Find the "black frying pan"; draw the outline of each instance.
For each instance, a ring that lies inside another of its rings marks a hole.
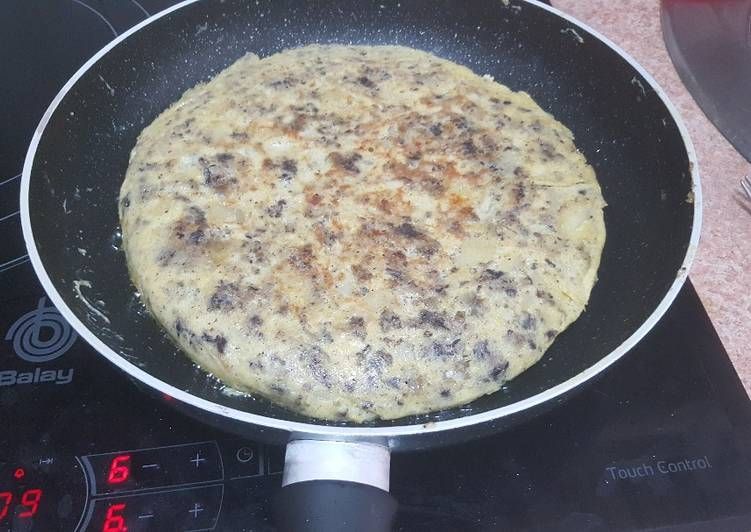
[[[697,244],[700,221],[700,192],[693,151],[674,110],[652,78],[614,45],[580,24],[535,1],[388,0],[367,3],[338,0],[310,2],[229,0],[186,2],[148,19],[103,49],[72,78],[54,100],[35,133],[23,170],[21,209],[24,234],[34,268],[55,304],[82,336],[102,354],[148,387],[176,398],[178,404],[204,419],[253,438],[277,441],[300,440],[365,441],[375,445],[289,447],[285,484],[339,476],[326,467],[338,464],[343,479],[384,487],[388,482],[388,450],[414,449],[453,442],[505,427],[564,396],[617,360],[655,324],[678,292]],[[265,56],[289,47],[313,43],[403,44],[427,50],[492,76],[513,89],[525,91],[574,132],[577,145],[595,169],[608,205],[605,214],[607,238],[598,278],[586,311],[550,348],[543,360],[499,391],[463,407],[426,415],[360,425],[320,421],[295,414],[263,399],[228,395],[175,347],[159,325],[140,308],[117,242],[117,197],[130,152],[140,131],[188,88],[207,79],[249,51]],[[363,458],[352,466],[352,449],[366,450],[364,457],[382,466],[360,467]],[[312,456],[317,458],[312,474],[298,467]]]

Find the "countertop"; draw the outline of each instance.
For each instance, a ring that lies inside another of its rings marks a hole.
[[[745,203],[739,184],[742,176],[751,174],[751,166],[731,145],[705,116],[682,83],[665,48],[660,25],[660,2],[652,0],[553,0],[553,5],[595,29],[616,43],[639,62],[658,82],[678,109],[687,127],[697,153],[703,196],[703,224],[699,248],[690,277],[747,391],[751,394],[751,251],[751,203]]]

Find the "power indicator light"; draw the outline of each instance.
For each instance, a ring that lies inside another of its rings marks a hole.
[[[19,467],[15,470],[13,475],[16,480],[20,480],[24,478],[25,476],[25,471],[24,469]]]

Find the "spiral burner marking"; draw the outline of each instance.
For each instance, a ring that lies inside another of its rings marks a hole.
[[[19,357],[27,361],[37,363],[50,361],[59,357],[66,353],[77,339],[77,334],[65,320],[55,307],[47,304],[46,296],[39,299],[37,308],[23,315],[11,326],[4,339],[12,342],[14,350]]]

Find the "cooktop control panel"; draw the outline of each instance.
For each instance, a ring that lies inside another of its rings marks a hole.
[[[37,530],[68,530],[116,532],[161,531],[177,530],[188,531],[213,530],[218,522],[226,499],[246,499],[233,502],[233,506],[254,506],[247,493],[263,492],[280,485],[283,466],[283,449],[232,439],[219,442],[215,440],[147,448],[118,450],[79,456],[68,456],[46,453],[3,464],[0,468],[0,530],[24,531]],[[265,516],[247,515],[248,526]]]

